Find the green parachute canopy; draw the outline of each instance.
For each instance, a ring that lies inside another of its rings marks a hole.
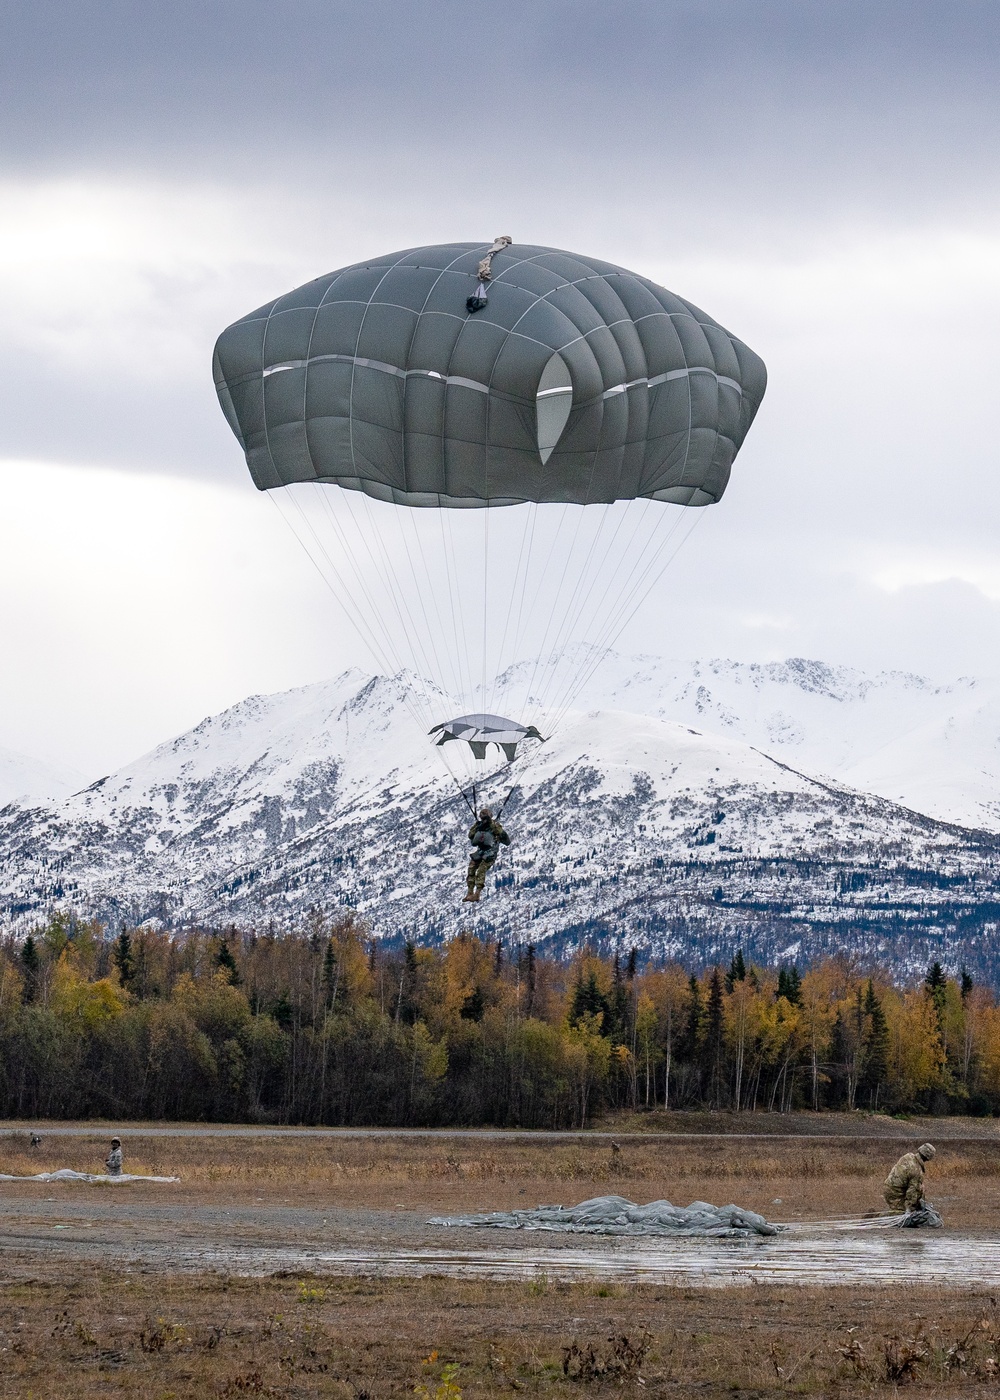
[[[481,507],[525,502],[591,504],[646,498],[689,506],[717,502],[765,391],[766,369],[757,355],[697,307],[643,277],[603,261],[545,247],[504,245],[489,258],[488,284],[478,274],[489,245],[449,244],[390,254],[323,276],[254,311],[225,330],[215,346],[214,377],[223,410],[246,455],[252,477],[261,490],[303,482],[333,483],[400,506]]]

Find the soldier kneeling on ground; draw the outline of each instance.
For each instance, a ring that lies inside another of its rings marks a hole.
[[[916,1151],[904,1154],[892,1168],[884,1184],[884,1197],[891,1210],[908,1214],[925,1209],[924,1192],[924,1182],[925,1164],[936,1155],[934,1146],[925,1142]]]

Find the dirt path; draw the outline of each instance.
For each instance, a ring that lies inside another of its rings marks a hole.
[[[869,1113],[702,1113],[680,1112],[629,1115],[618,1121],[583,1130],[561,1131],[477,1128],[304,1127],[276,1125],[184,1124],[121,1123],[113,1120],[64,1123],[25,1121],[0,1121],[0,1135],[36,1132],[45,1137],[96,1138],[113,1133],[121,1137],[197,1139],[212,1138],[406,1141],[519,1142],[600,1144],[623,1139],[668,1143],[689,1139],[821,1141],[922,1141],[928,1138],[952,1141],[1000,1141],[1000,1125],[991,1119],[949,1118],[895,1119]]]

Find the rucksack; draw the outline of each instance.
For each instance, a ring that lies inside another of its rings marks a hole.
[[[488,859],[495,855],[497,842],[492,830],[492,824],[486,824],[478,823],[473,838],[473,844],[479,853],[478,859]]]

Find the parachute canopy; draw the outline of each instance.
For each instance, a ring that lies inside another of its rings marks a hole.
[[[608,1235],[689,1235],[714,1238],[743,1238],[777,1235],[782,1228],[754,1212],[734,1205],[718,1207],[702,1201],[694,1201],[687,1207],[678,1207],[663,1199],[640,1206],[620,1196],[611,1195],[589,1199],[572,1207],[551,1206],[448,1217],[431,1217],[429,1224],[449,1226],[469,1226]]]
[[[397,252],[323,276],[256,310],[221,333],[214,354],[214,377],[220,401],[260,490],[315,480],[338,485],[400,506],[480,507],[524,502],[590,504],[646,498],[687,506],[717,502],[765,391],[766,371],[759,357],[697,307],[635,273],[596,259],[542,247],[515,244],[493,253],[488,301],[474,315],[465,308],[489,245],[458,243]]]
[[[469,714],[435,726],[430,730],[430,734],[440,733],[441,737],[436,742],[438,747],[456,739],[468,743],[476,760],[486,759],[487,746],[492,743],[502,749],[508,761],[513,763],[519,743],[528,738],[542,740],[542,736],[534,725],[525,726],[499,716],[488,714]]]

